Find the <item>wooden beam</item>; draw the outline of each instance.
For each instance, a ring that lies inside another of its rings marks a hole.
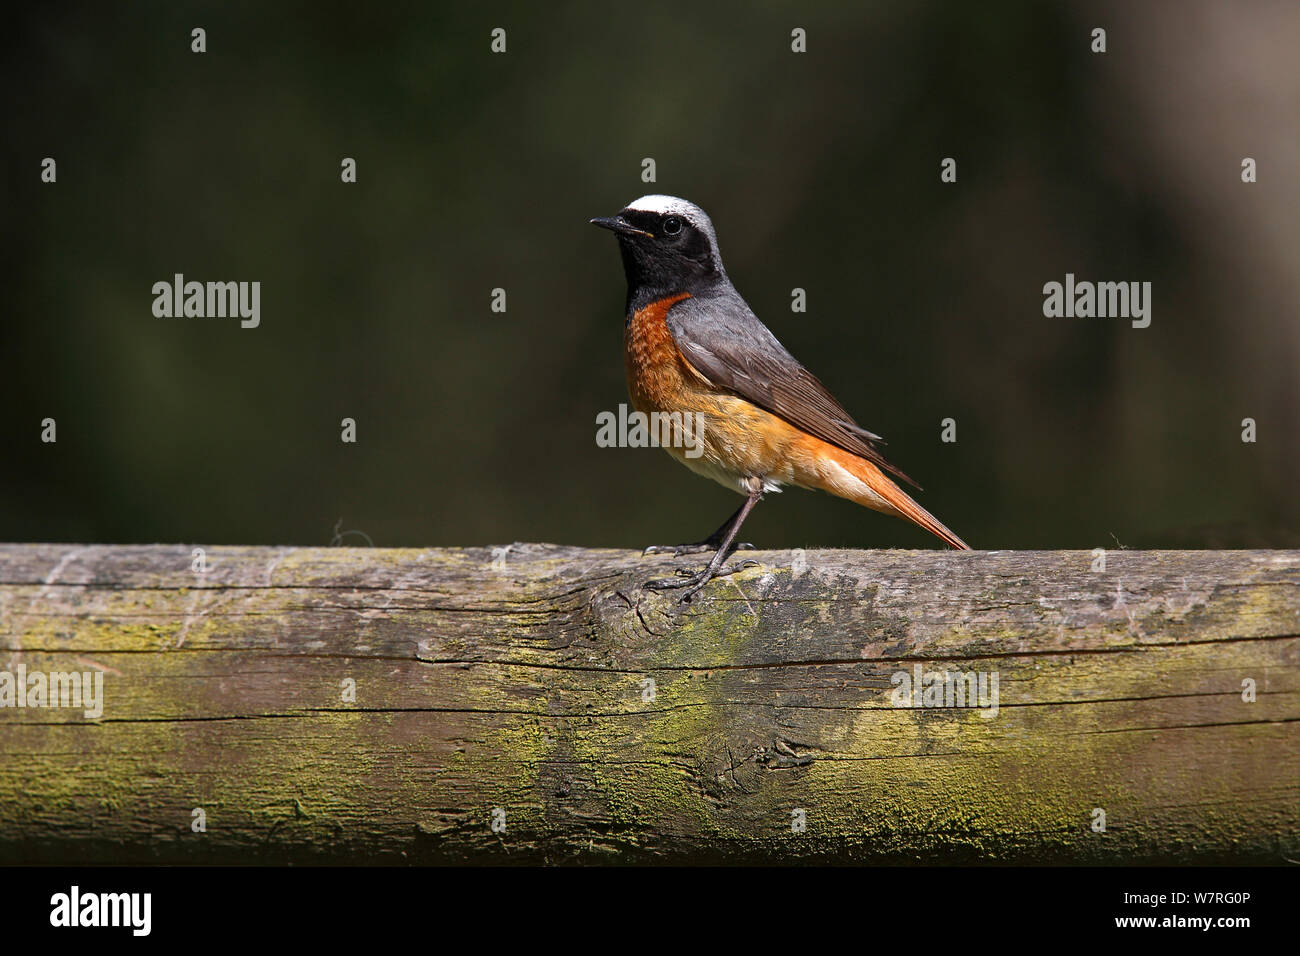
[[[0,545],[0,706],[32,690],[33,674],[102,674],[102,714],[89,707],[0,707],[0,862],[710,862],[1281,863],[1300,859],[1300,551],[1107,552],[1103,571],[1092,552],[750,552],[760,566],[712,584],[688,607],[640,585],[695,559],[539,545],[492,549],[208,548],[198,571],[191,546]],[[970,675],[975,698],[958,707],[953,679],[915,700],[905,693],[918,675]]]

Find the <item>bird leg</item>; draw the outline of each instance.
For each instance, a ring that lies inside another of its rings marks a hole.
[[[736,562],[728,566],[724,563],[734,549],[733,543],[742,523],[762,496],[763,490],[761,482],[753,482],[746,501],[724,527],[726,531],[711,561],[702,571],[693,574],[685,569],[677,569],[678,578],[650,580],[644,585],[647,589],[658,590],[686,588],[678,603],[686,603],[713,578],[733,574],[749,566],[756,566],[758,562],[750,560]]]
[[[671,546],[652,545],[645,548],[642,555],[670,553],[676,556],[717,551],[734,524],[738,525],[737,518],[743,520],[740,514],[748,508],[747,503],[742,503],[737,509],[722,525],[703,541]],[[746,541],[733,546],[732,551],[739,549],[753,549],[753,545]]]

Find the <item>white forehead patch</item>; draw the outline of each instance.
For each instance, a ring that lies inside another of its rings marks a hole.
[[[681,198],[663,195],[647,195],[637,199],[626,207],[631,210],[661,214],[675,214],[694,219],[701,217],[702,211],[695,205]]]
[[[702,231],[708,239],[710,259],[716,272],[725,277],[725,271],[722,264],[713,225],[707,214],[695,204],[677,197],[655,194],[640,197],[625,207],[627,211],[641,212],[659,215],[671,214],[681,217]]]

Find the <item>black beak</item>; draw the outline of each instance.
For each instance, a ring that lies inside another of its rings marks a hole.
[[[622,234],[637,235],[653,238],[653,234],[633,226],[621,217],[603,217],[590,219],[591,224]]]

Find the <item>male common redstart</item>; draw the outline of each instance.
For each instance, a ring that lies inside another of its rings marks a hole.
[[[822,490],[882,512],[908,519],[959,550],[970,547],[896,485],[884,472],[920,487],[881,455],[875,444],[882,438],[860,427],[820,381],[790,354],[746,304],[725,274],[712,222],[700,207],[679,198],[650,194],[634,201],[614,217],[591,219],[591,223],[616,232],[628,285],[624,345],[627,379],[633,406],[645,415],[678,413],[675,421],[700,423],[696,433],[664,444],[668,452],[692,470],[746,496],[745,502],[711,537],[697,544],[647,550],[680,553],[716,552],[701,572],[647,583],[650,588],[686,587],[685,602],[715,576],[733,573],[748,562],[725,566],[741,524],[766,491],[779,491],[783,484]]]

